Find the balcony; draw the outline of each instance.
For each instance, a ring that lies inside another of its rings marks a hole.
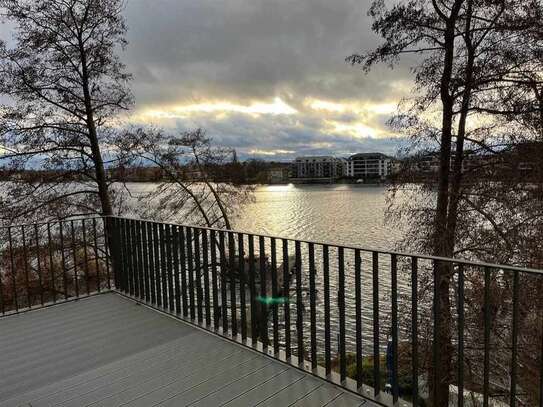
[[[0,286],[0,372],[0,406],[87,405],[333,406],[410,405],[433,399],[428,382],[440,350],[432,339],[440,325],[434,314],[432,273],[444,265],[451,266],[451,345],[455,349],[450,373],[450,405],[535,405],[543,400],[541,305],[524,299],[543,282],[541,271],[258,235],[245,233],[111,217],[82,219],[4,228]],[[480,303],[473,302],[480,291]]]

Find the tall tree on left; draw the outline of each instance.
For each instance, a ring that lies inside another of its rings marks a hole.
[[[13,27],[13,38],[0,40],[0,165],[9,182],[3,183],[0,199],[0,216],[6,221],[42,219],[46,217],[62,218],[79,214],[97,213],[112,215],[115,197],[106,170],[109,162],[122,160],[123,152],[111,151],[111,141],[114,137],[115,122],[121,112],[130,108],[133,100],[128,84],[131,78],[117,54],[126,46],[126,25],[122,14],[124,7],[124,0],[0,0],[0,14],[5,22]]]

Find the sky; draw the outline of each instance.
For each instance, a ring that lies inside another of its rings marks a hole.
[[[325,155],[346,156],[359,152],[381,152],[394,155],[403,140],[386,125],[401,98],[409,94],[411,79],[408,67],[400,66],[393,70],[381,65],[366,75],[360,67],[347,64],[344,59],[353,53],[366,51],[376,46],[380,40],[371,30],[371,19],[367,16],[370,0],[128,0],[125,12],[129,45],[121,56],[133,76],[132,88],[136,103],[128,118],[132,123],[158,126],[173,132],[202,127],[217,144],[236,148],[239,157],[273,160],[288,160],[300,155]],[[0,33],[4,38],[6,28],[2,27]]]

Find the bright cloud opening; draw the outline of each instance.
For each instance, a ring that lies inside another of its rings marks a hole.
[[[298,113],[298,111],[286,103],[280,98],[276,97],[272,103],[257,102],[247,105],[237,104],[225,101],[217,102],[209,102],[185,105],[168,107],[161,109],[155,109],[144,112],[141,116],[158,119],[179,118],[184,118],[195,114],[208,113],[220,114],[235,113],[239,113],[251,115],[290,115]]]
[[[395,112],[397,108],[397,104],[395,102],[385,103],[355,102],[351,101],[335,102],[319,99],[307,98],[304,103],[308,107],[313,110],[332,113],[343,113],[348,112],[362,115],[366,115],[370,114],[375,115],[388,115]]]
[[[296,151],[288,150],[268,150],[254,149],[247,152],[252,155],[272,156],[290,154],[294,154],[295,152]]]

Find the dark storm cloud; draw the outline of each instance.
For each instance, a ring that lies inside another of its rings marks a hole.
[[[343,60],[350,54],[370,49],[380,41],[370,30],[371,21],[366,15],[370,0],[127,0],[126,15],[129,45],[122,57],[134,78],[132,86],[136,99],[132,122],[158,125],[173,129],[188,129],[202,126],[217,142],[238,148],[240,154],[287,158],[295,154],[326,153],[341,155],[359,151],[378,151],[392,153],[398,142],[385,126],[391,112],[372,109],[372,104],[391,105],[405,94],[405,81],[409,79],[408,69],[399,67],[393,71],[382,67],[365,76],[359,67],[351,67]],[[175,108],[219,102],[238,106],[230,111],[194,111],[178,113]],[[239,107],[275,103],[284,104],[288,114],[273,112],[242,113]],[[346,108],[313,108],[310,103],[314,100],[337,104]],[[164,117],[149,118],[145,112],[168,112]],[[0,38],[6,38],[8,31],[5,26],[0,26]]]
[[[344,62],[345,57],[354,52],[371,48],[379,41],[370,30],[371,21],[366,15],[369,2],[350,0],[234,0],[223,1],[211,0],[129,0],[126,11],[129,30],[130,45],[125,58],[135,76],[135,91],[139,104],[158,103],[177,103],[183,100],[215,98],[233,100],[251,100],[280,96],[289,103],[296,104],[302,98],[309,96],[326,99],[360,99],[383,100],[395,92],[388,84],[391,79],[397,79],[401,72],[380,69],[366,78],[357,67],[350,66]]]

